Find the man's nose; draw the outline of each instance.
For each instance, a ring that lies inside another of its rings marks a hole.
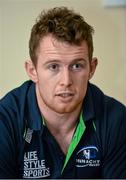
[[[72,85],[72,75],[69,69],[65,68],[64,69],[61,74],[60,81],[60,85],[64,86],[68,86]]]

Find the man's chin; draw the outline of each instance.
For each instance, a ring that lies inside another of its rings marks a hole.
[[[59,108],[55,108],[54,111],[60,114],[64,114],[73,112],[75,109],[75,107],[61,107],[63,108],[57,107]]]

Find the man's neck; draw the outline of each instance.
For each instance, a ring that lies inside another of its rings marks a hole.
[[[49,112],[48,110],[48,112],[42,109],[42,111],[41,111],[44,118],[46,124],[49,129],[56,132],[57,133],[65,134],[66,133],[70,133],[68,132],[75,128],[76,126],[76,122],[77,124],[78,117],[80,113],[80,109],[79,111],[77,111],[70,113],[58,114]]]
[[[81,108],[81,105],[76,109],[73,111],[69,113],[65,113],[63,114],[57,113],[53,111],[47,107],[46,108],[43,104],[43,106],[39,104],[39,108],[44,119],[46,125],[49,129],[50,130],[57,133],[61,133],[66,134],[64,133],[69,133],[70,130],[77,126],[76,125],[80,112]]]

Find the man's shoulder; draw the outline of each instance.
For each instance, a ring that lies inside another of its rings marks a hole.
[[[3,97],[0,99],[0,110],[2,107],[7,108],[15,108],[15,106],[21,106],[24,102],[27,96],[28,91],[31,86],[32,86],[33,82],[31,81],[27,81],[25,82],[20,86],[14,89],[9,92]]]
[[[32,87],[32,83],[34,87],[34,84],[30,81],[24,82],[21,86],[16,88],[12,90],[3,97],[0,101],[0,131],[2,127],[4,132],[9,132],[13,130],[17,135],[17,137],[21,136],[19,135],[20,131],[22,134],[24,131],[25,122],[24,124],[25,118],[25,112],[26,112],[25,108],[27,104],[27,97],[31,87]],[[19,142],[19,139],[18,140]]]
[[[102,107],[105,111],[110,112],[117,114],[124,113],[126,114],[126,106],[121,102],[115,98],[107,95],[103,93],[103,92],[100,88],[93,84],[90,84],[90,89],[92,96],[94,106],[100,109],[102,109]]]

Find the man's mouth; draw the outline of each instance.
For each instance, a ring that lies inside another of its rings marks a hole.
[[[69,98],[74,96],[74,93],[72,92],[60,92],[55,95],[58,96],[65,99],[65,98]]]
[[[72,93],[60,93],[56,95],[64,98],[65,98],[75,95]]]

